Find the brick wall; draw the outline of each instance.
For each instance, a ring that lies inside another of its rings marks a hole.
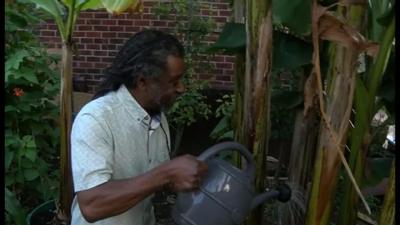
[[[124,42],[135,33],[145,28],[149,28],[161,30],[169,32],[174,25],[172,21],[167,18],[159,18],[153,14],[153,4],[158,1],[144,1],[144,10],[142,14],[136,14],[126,13],[119,15],[113,15],[109,14],[105,11],[87,11],[81,12],[80,17],[78,18],[73,36],[76,43],[78,51],[74,57],[74,79],[79,80],[84,80],[87,92],[93,93],[99,83],[103,78],[103,70],[110,65],[113,58]],[[214,68],[210,73],[205,74],[199,70],[196,75],[197,79],[208,80],[212,88],[219,89],[233,89],[233,65],[234,57],[225,55],[215,55],[211,60],[203,63],[212,64]],[[211,16],[217,24],[216,30],[207,38],[207,42],[211,43],[215,42],[225,23],[230,21],[232,11],[229,4],[230,0],[216,0],[212,1],[202,1],[209,5],[209,8],[201,11],[202,16]],[[41,42],[45,43],[48,48],[61,48],[60,38],[54,21],[48,21],[39,25],[38,31]]]

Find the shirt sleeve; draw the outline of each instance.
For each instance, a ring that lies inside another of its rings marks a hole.
[[[71,159],[73,179],[75,192],[92,188],[110,180],[113,172],[113,144],[111,131],[105,122],[96,118],[90,114],[87,113],[76,116],[71,133]]]

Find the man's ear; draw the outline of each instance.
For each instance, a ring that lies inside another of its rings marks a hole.
[[[147,85],[147,81],[144,77],[140,75],[137,80],[137,87],[139,90],[143,90],[146,89]]]

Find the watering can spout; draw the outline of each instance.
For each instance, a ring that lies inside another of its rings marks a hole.
[[[257,207],[261,204],[270,199],[276,198],[281,202],[287,202],[291,197],[291,191],[290,187],[286,184],[282,184],[275,190],[269,191],[258,195],[252,200],[251,205],[251,210],[252,210]]]

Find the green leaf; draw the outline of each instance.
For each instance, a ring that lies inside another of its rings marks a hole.
[[[24,172],[24,176],[27,181],[31,181],[37,178],[38,176],[39,178],[39,173],[36,169],[32,169],[33,168],[29,169],[25,169]]]
[[[221,49],[225,50],[226,53],[232,53],[241,52],[245,50],[246,44],[246,36],[245,25],[240,23],[236,23],[230,22],[225,25],[217,41],[206,50],[206,52],[211,53],[216,52],[216,51]]]
[[[273,0],[272,5],[273,19],[274,23],[280,24],[288,27],[292,31],[298,34],[305,35],[310,34],[311,30],[311,1],[297,0]]]
[[[303,101],[303,93],[299,91],[290,91],[279,90],[275,91],[272,91],[271,100],[272,103],[276,106],[280,107],[284,109],[293,109],[297,107],[302,105]]]
[[[17,79],[22,78],[26,80],[27,81],[31,82],[35,84],[39,84],[39,82],[37,78],[36,74],[34,70],[29,68],[23,67],[18,70],[14,70],[10,73],[12,74],[14,79]]]
[[[231,130],[225,133],[221,136],[217,139],[219,140],[228,139],[233,140],[234,133],[233,130]]]
[[[37,153],[35,148],[27,148],[26,152],[25,153],[25,157],[27,157],[31,162],[35,162],[36,161]]]
[[[6,112],[18,112],[18,110],[15,106],[11,105],[6,105],[4,111],[4,112],[8,113]]]
[[[391,164],[393,160],[393,158],[373,158],[369,161],[369,166],[366,166],[367,173],[368,175],[365,181],[363,186],[374,186],[381,182],[383,178],[389,177],[390,173]]]
[[[304,65],[311,64],[312,58],[312,51],[313,51],[311,43],[307,43],[304,41],[291,35],[285,34],[281,32],[274,32],[273,37],[274,35],[273,42],[273,58],[272,56],[273,64],[273,69],[294,69]]]
[[[43,9],[49,13],[53,16],[58,27],[62,38],[64,40],[66,39],[65,35],[66,31],[64,30],[64,26],[63,17],[65,8],[64,7],[62,4],[60,4],[58,0],[29,0],[34,3],[39,7]]]
[[[19,68],[21,63],[24,59],[24,58],[29,56],[29,54],[25,49],[21,49],[23,50],[20,50],[8,57],[5,64],[5,70],[7,71],[11,69],[12,68],[17,69]]]
[[[218,136],[220,136],[222,132],[230,127],[229,125],[229,121],[227,116],[224,116],[218,123],[215,127],[210,134],[210,137],[214,138],[218,138]]]
[[[14,193],[13,193],[7,188],[5,188],[5,211],[11,215],[13,220],[13,223],[14,221],[16,225],[26,225],[26,221],[25,220],[26,216],[26,212],[23,209],[20,203],[16,197]]]
[[[57,1],[59,0],[29,0],[31,1],[37,5],[39,7],[43,9],[49,13],[55,18],[59,18],[61,20],[63,13],[63,6]]]
[[[14,158],[14,152],[12,152],[8,150],[6,150],[5,153],[5,171],[8,171],[9,167],[11,164]]]
[[[395,11],[393,6],[387,10],[384,14],[376,19],[379,24],[386,27],[390,24],[391,19],[394,15]]]
[[[89,10],[87,9],[95,10],[104,8],[104,7],[101,0],[91,0],[87,1],[84,1],[86,2],[80,5],[81,9],[79,10]]]
[[[140,8],[138,4],[140,4],[142,3],[138,0],[102,0],[102,4],[106,10],[110,13],[115,13],[117,14],[122,13],[129,10],[134,11],[132,10],[139,9],[140,11]]]

